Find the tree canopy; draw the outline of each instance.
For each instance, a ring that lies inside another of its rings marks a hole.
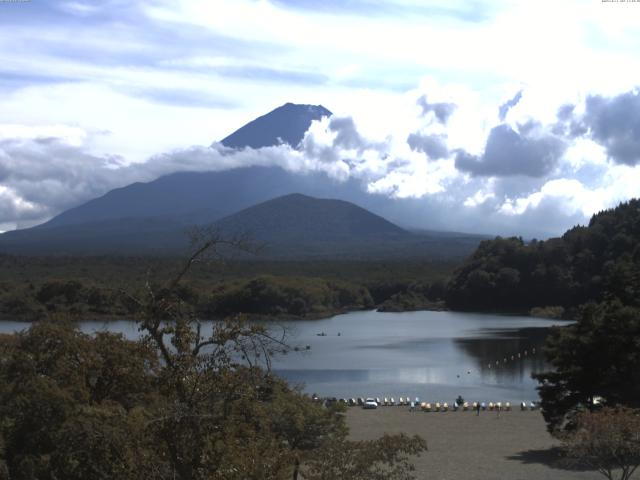
[[[521,238],[499,238],[482,242],[476,251],[456,272],[449,283],[446,300],[451,308],[463,310],[504,311],[527,311],[535,307],[562,306],[569,312],[577,312],[577,307],[589,301],[601,301],[617,298],[627,305],[640,306],[640,200],[635,199],[594,215],[586,227],[578,226],[567,231],[562,237],[541,241],[526,242]]]
[[[337,478],[364,478],[365,473],[387,470],[389,479],[412,479],[410,457],[427,449],[421,437],[390,436],[374,442],[349,442],[343,414],[338,407],[327,407],[291,388],[269,370],[271,355],[286,347],[286,336],[236,315],[205,326],[197,319],[197,309],[188,302],[180,285],[195,261],[224,240],[213,237],[201,244],[172,279],[159,289],[148,281],[142,295],[126,293],[127,301],[135,310],[142,339],[134,342],[112,333],[85,334],[63,319],[40,321],[21,333],[0,338],[0,476],[14,480],[41,479],[107,479],[254,480],[296,478],[302,470],[306,478],[314,478],[318,459],[327,458],[339,445],[345,456],[345,464],[333,461]],[[365,453],[380,450],[384,444],[385,455],[372,465]]]
[[[593,304],[584,307],[581,318],[572,325],[554,328],[546,343],[545,353],[554,370],[534,375],[540,383],[539,390],[543,406],[543,414],[552,432],[573,427],[575,415],[581,411],[594,409],[594,399],[601,404],[613,406],[619,405],[640,408],[640,309],[623,305],[619,300],[611,303]]]

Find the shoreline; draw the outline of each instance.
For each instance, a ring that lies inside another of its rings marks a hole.
[[[298,316],[290,314],[271,315],[249,314],[242,314],[250,321],[280,322],[295,321],[306,321],[323,320],[337,316],[352,313],[369,311],[383,313],[441,312],[446,312],[466,314],[505,316],[515,316],[553,320],[561,322],[573,322],[576,320],[533,315],[529,312],[480,311],[454,310],[434,304],[432,308],[406,309],[390,309],[386,308],[381,304],[372,308],[352,309],[346,308],[320,312],[316,312],[302,316]],[[97,322],[136,321],[134,318],[126,318],[112,314],[94,315],[83,317],[77,314],[70,315],[70,320],[74,322]],[[40,318],[31,318],[16,316],[4,316],[0,315],[0,322],[15,322],[28,324],[43,320]],[[223,320],[228,317],[221,317],[217,318],[202,318],[201,321],[218,321]]]

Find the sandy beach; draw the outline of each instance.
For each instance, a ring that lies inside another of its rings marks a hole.
[[[395,433],[418,434],[427,440],[429,451],[415,459],[417,478],[440,480],[499,480],[535,480],[594,479],[603,478],[598,473],[591,471],[570,470],[558,464],[557,442],[547,432],[540,411],[502,411],[498,417],[497,412],[483,411],[477,417],[475,412],[410,412],[408,407],[380,407],[376,410],[364,410],[359,407],[350,407],[347,414],[347,421],[351,431],[351,437],[355,440],[373,439],[385,433]]]

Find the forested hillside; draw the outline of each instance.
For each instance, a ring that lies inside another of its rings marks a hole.
[[[588,301],[601,301],[616,298],[626,305],[638,305],[640,289],[640,200],[635,199],[594,215],[587,226],[577,226],[566,232],[562,237],[541,241],[524,242],[522,238],[498,238],[482,242],[476,251],[455,273],[448,286],[447,304],[450,308],[460,310],[505,311],[527,311],[536,307],[560,306],[565,309],[565,316],[571,316],[576,307]]]

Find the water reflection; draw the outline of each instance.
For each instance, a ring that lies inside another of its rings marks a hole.
[[[459,338],[454,340],[455,344],[474,360],[476,368],[480,370],[485,381],[496,384],[505,383],[521,383],[526,381],[530,378],[532,373],[537,373],[549,368],[542,353],[542,348],[550,328],[540,327],[530,327],[515,329],[485,329],[481,332],[482,336],[473,338]]]
[[[546,369],[541,347],[553,321],[533,318],[448,312],[421,312],[387,313],[369,311],[351,313],[320,320],[291,321],[284,324],[291,346],[300,345],[303,351],[281,355],[273,359],[274,370],[294,384],[303,384],[307,392],[327,396],[345,397],[372,396],[417,396],[426,400],[451,401],[460,394],[467,400],[504,401],[518,402],[537,398],[536,382],[531,379],[531,373]],[[133,340],[140,335],[136,323],[129,321],[110,322],[81,322],[80,329],[87,333],[105,330],[119,332]],[[17,322],[0,322],[0,332],[8,333],[25,328],[28,324]],[[208,321],[204,331],[210,331],[212,324]]]
[[[541,349],[552,322],[541,319],[441,312],[416,312],[396,314],[372,312],[358,312],[323,320],[317,323],[293,322],[295,340],[311,343],[311,351],[307,356],[276,359],[275,367],[280,374],[295,384],[304,383],[306,392],[341,397],[366,396],[417,396],[424,399],[450,401],[459,394],[468,399],[518,402],[537,398],[536,382],[531,379],[531,373],[547,369]],[[318,337],[317,332],[326,332],[327,336]]]

